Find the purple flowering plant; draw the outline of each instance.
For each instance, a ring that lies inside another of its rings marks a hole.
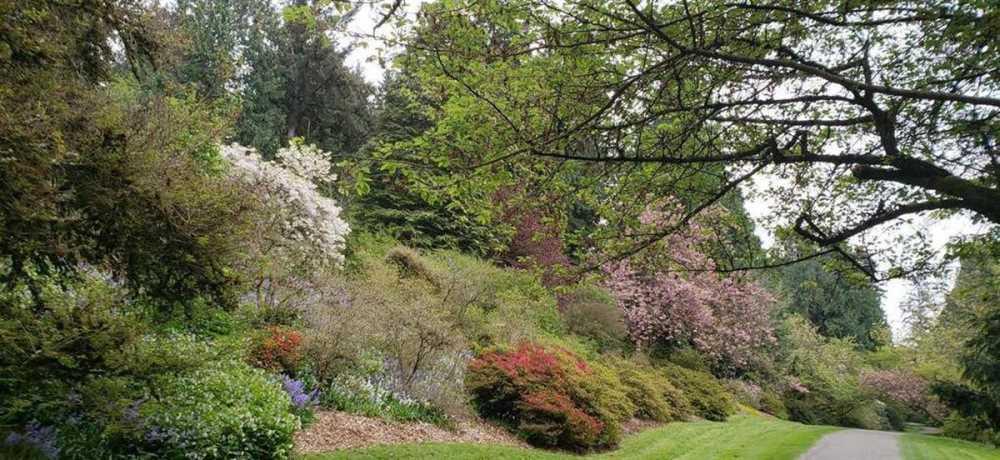
[[[54,427],[41,425],[35,421],[31,421],[26,427],[24,433],[11,432],[5,440],[5,444],[9,446],[27,445],[36,449],[48,459],[57,459],[60,452],[58,445],[57,433]]]
[[[314,405],[318,402],[319,390],[317,389],[307,392],[303,381],[299,380],[283,375],[282,378],[282,384],[283,388],[290,398],[292,404],[296,409],[301,410],[306,409]]]

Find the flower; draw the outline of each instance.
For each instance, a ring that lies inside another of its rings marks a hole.
[[[24,433],[11,432],[4,442],[9,446],[22,445],[28,445],[34,447],[47,458],[52,459],[58,458],[60,450],[57,444],[57,433],[54,427],[46,426],[42,426],[37,421],[32,421],[27,425]]]
[[[707,237],[697,222],[692,223],[670,232],[655,245],[629,259],[608,263],[603,267],[606,287],[612,292],[624,314],[631,338],[639,346],[648,346],[657,343],[692,346],[718,362],[737,369],[749,367],[775,339],[770,321],[770,311],[775,299],[753,280],[738,276],[724,276],[710,272],[714,265],[710,257],[699,249]],[[660,233],[672,228],[678,220],[678,212],[673,212],[669,202],[662,210],[648,209],[641,217],[643,225],[652,226],[645,233]]]
[[[284,237],[302,244],[317,254],[317,261],[330,260],[340,264],[343,260],[343,251],[346,237],[350,231],[349,225],[340,216],[342,211],[335,201],[321,194],[316,184],[330,182],[335,178],[330,171],[331,167],[325,153],[314,146],[307,146],[299,142],[293,142],[291,146],[278,152],[278,162],[264,161],[255,150],[235,144],[221,147],[222,154],[232,167],[230,174],[247,185],[264,202],[280,206]]]
[[[317,403],[319,393],[317,388],[310,392],[306,392],[304,382],[286,376],[282,376],[283,382],[283,388],[289,396],[293,406],[298,409],[303,409]]]

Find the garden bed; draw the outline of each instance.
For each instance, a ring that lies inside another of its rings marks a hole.
[[[397,422],[334,411],[321,411],[316,413],[316,419],[311,425],[297,433],[295,437],[296,452],[305,453],[313,453],[344,449],[383,445],[406,444],[432,442],[484,443],[517,446],[526,446],[523,442],[500,427],[475,419],[457,420],[453,429],[449,430],[429,423],[419,422]]]

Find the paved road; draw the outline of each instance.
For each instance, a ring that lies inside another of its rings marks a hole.
[[[798,460],[901,460],[898,438],[900,434],[889,432],[851,429],[832,433],[825,436]]]

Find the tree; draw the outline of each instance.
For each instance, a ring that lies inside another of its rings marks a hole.
[[[635,343],[643,347],[664,346],[670,349],[692,346],[714,360],[720,372],[731,374],[749,371],[761,362],[764,349],[775,342],[771,322],[771,309],[774,299],[761,287],[743,274],[725,276],[711,272],[712,261],[698,249],[705,235],[696,222],[688,228],[672,234],[660,243],[652,246],[626,260],[607,264],[603,267],[608,289],[613,293],[624,313],[630,336]],[[642,218],[649,232],[672,224],[684,212],[675,202],[660,206],[652,205]],[[686,267],[707,267],[707,270],[684,273]]]
[[[881,292],[869,279],[857,276],[855,272],[837,266],[829,255],[810,259],[778,269],[776,275],[779,292],[783,293],[788,311],[796,313],[809,320],[819,333],[827,337],[850,338],[861,349],[872,350],[887,343],[880,343],[880,332],[889,328],[880,305]]]
[[[285,139],[302,137],[328,151],[342,155],[353,153],[366,141],[369,132],[370,116],[367,99],[372,92],[359,73],[347,69],[344,62],[348,50],[338,49],[331,39],[332,34],[350,19],[350,14],[342,15],[326,1],[294,0],[282,10],[283,24],[280,52],[280,64],[286,79],[282,104],[285,116]]]
[[[574,161],[601,164],[600,174],[627,185],[639,180],[646,191],[663,197],[686,186],[698,186],[688,212],[697,213],[758,176],[769,175],[779,215],[798,236],[847,259],[873,277],[897,276],[922,267],[926,252],[907,244],[886,258],[888,269],[879,271],[867,254],[844,250],[841,243],[871,235],[871,230],[919,213],[969,211],[983,221],[1000,224],[1000,152],[994,142],[1000,98],[997,83],[999,9],[994,5],[952,1],[841,2],[837,1],[752,3],[697,1],[640,3],[632,0],[612,3],[583,0],[572,2],[506,2],[485,5],[479,2],[447,1],[425,7],[410,47],[424,51],[429,68],[457,85],[503,135],[492,137],[478,165],[533,157],[554,172]],[[683,180],[708,174],[718,178],[685,184]],[[636,243],[643,245],[664,235],[649,235]]]
[[[503,231],[499,231],[493,220],[481,218],[482,209],[473,209],[451,199],[448,193],[440,193],[426,186],[427,182],[448,175],[447,171],[436,164],[420,163],[427,133],[435,129],[437,118],[431,114],[440,113],[442,100],[422,86],[418,77],[403,66],[400,70],[388,74],[379,92],[375,106],[372,136],[368,143],[347,162],[352,187],[350,208],[353,220],[372,230],[383,232],[413,247],[461,249],[466,252],[486,255],[494,253],[502,247]]]

